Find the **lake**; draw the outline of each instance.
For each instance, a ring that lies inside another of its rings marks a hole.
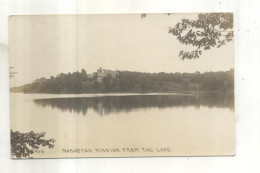
[[[38,152],[32,155],[32,157],[41,158],[80,157],[105,157],[110,156],[114,157],[139,156],[186,156],[234,154],[235,138],[234,105],[234,96],[229,94],[222,93],[206,94],[155,93],[145,94],[34,94],[10,93],[11,107],[11,129],[16,131],[25,132],[33,131],[37,133],[42,132],[46,132],[45,138],[48,139],[52,138],[56,140],[54,149],[42,148],[43,152]],[[123,149],[132,148],[138,149],[141,151],[130,150],[124,153]],[[122,152],[115,152],[119,148]],[[168,150],[159,150],[163,148]],[[81,152],[77,151],[79,148]]]

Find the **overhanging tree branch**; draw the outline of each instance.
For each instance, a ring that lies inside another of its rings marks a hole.
[[[169,27],[168,33],[174,35],[182,44],[191,45],[198,48],[196,50],[188,52],[182,50],[179,55],[182,60],[187,59],[193,59],[198,58],[201,54],[201,50],[208,50],[211,48],[216,46],[218,48],[233,40],[233,17],[232,13],[207,13],[203,14],[199,14],[197,20],[182,19],[181,22],[177,23],[174,27]],[[217,26],[219,29],[214,28]],[[222,34],[226,32],[228,34]]]

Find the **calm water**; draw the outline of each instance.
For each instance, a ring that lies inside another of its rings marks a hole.
[[[52,138],[56,139],[55,148],[51,150],[45,149],[43,154],[34,154],[34,157],[64,157],[103,156],[109,156],[109,153],[63,153],[62,149],[93,148],[115,148],[136,147],[153,148],[168,147],[173,151],[161,155],[202,155],[226,153],[234,153],[234,105],[233,96],[225,94],[117,94],[92,94],[70,95],[32,94],[27,94],[11,93],[11,129],[23,132],[33,131],[38,132],[46,131],[46,138]],[[130,155],[151,155],[151,153],[133,153]],[[114,153],[114,156],[128,156],[124,153]]]

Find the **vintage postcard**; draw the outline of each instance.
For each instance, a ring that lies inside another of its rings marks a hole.
[[[64,158],[87,157],[135,157],[158,156],[212,156],[235,155],[234,89],[233,18],[233,13],[168,13],[166,14],[108,14],[64,15],[18,15],[9,17],[10,94],[11,138],[11,152],[12,158]]]

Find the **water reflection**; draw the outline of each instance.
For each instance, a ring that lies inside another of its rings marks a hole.
[[[113,96],[91,97],[62,98],[42,99],[35,99],[33,102],[42,107],[48,107],[61,109],[63,111],[72,111],[86,115],[89,109],[93,109],[97,113],[102,116],[112,113],[128,112],[147,109],[152,108],[157,108],[161,109],[171,107],[185,107],[192,106],[198,109],[202,106],[211,107],[227,108],[234,109],[234,94],[217,93],[219,94],[206,94],[184,95],[143,95]]]

